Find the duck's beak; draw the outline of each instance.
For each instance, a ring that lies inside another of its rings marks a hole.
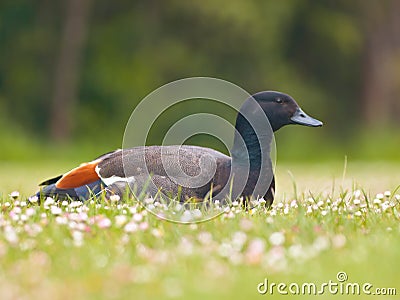
[[[324,124],[322,122],[309,116],[300,109],[302,108],[298,108],[294,114],[291,118],[291,121],[295,124],[303,125],[307,126],[318,127],[322,126]]]

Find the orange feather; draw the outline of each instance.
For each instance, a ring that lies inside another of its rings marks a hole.
[[[95,161],[87,163],[82,164],[78,167],[73,169],[64,175],[58,180],[56,184],[56,188],[65,189],[74,188],[85,185],[91,183],[100,179],[98,175],[95,170],[95,169],[98,164],[100,160],[95,160]]]

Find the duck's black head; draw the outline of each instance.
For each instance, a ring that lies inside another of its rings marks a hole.
[[[262,158],[262,152],[269,154],[269,147],[273,137],[273,133],[285,125],[294,124],[316,127],[323,126],[322,122],[309,116],[301,109],[293,98],[286,94],[273,91],[265,91],[254,94],[251,98],[246,100],[240,109],[236,121],[236,129],[233,148],[231,154],[237,160],[243,160],[247,151],[249,155],[251,163],[251,168],[258,167]]]
[[[267,116],[273,130],[276,131],[282,127],[286,125],[293,124],[297,124],[307,126],[318,127],[324,124],[320,121],[315,119],[309,116],[303,111],[292,97],[286,94],[278,92],[272,91],[264,91],[255,94],[252,96],[261,107]]]

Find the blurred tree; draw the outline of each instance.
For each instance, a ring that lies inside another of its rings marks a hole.
[[[71,127],[74,121],[74,115],[75,107],[78,95],[78,83],[81,59],[83,49],[86,37],[88,18],[91,0],[66,0],[66,11],[60,45],[60,52],[55,73],[55,79],[53,91],[51,117],[51,134],[54,141],[65,141],[69,139],[71,135]]]
[[[386,1],[364,1],[360,2],[360,6],[362,14],[362,22],[365,39],[365,45],[363,48],[363,77],[362,98],[364,102],[363,109],[363,116],[366,122],[371,125],[394,123],[400,124],[400,27],[400,1],[396,0],[388,0]]]
[[[62,1],[42,0],[1,0],[0,7],[0,116],[8,127],[17,128],[33,141],[68,141],[72,144],[85,141],[94,147],[117,147],[121,144],[122,132],[131,111],[142,98],[161,85],[174,80],[191,76],[212,76],[228,80],[254,92],[264,89],[282,90],[294,96],[305,108],[326,122],[323,131],[288,131],[280,135],[280,142],[288,147],[306,141],[332,141],[333,145],[352,142],[358,128],[363,128],[366,123],[377,123],[388,120],[399,122],[399,69],[399,1],[392,0],[376,1],[321,0],[243,1],[219,0],[165,1],[159,0],[143,1],[121,0],[111,2],[106,0],[66,0]],[[160,121],[151,144],[158,142],[163,129],[170,125],[173,116],[180,116],[190,110],[182,104]]]

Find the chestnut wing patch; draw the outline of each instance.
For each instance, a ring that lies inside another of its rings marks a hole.
[[[91,162],[82,164],[78,167],[73,169],[64,175],[58,180],[56,184],[56,188],[62,189],[66,189],[75,188],[92,183],[100,179],[95,169],[98,164],[101,160],[96,160]]]

